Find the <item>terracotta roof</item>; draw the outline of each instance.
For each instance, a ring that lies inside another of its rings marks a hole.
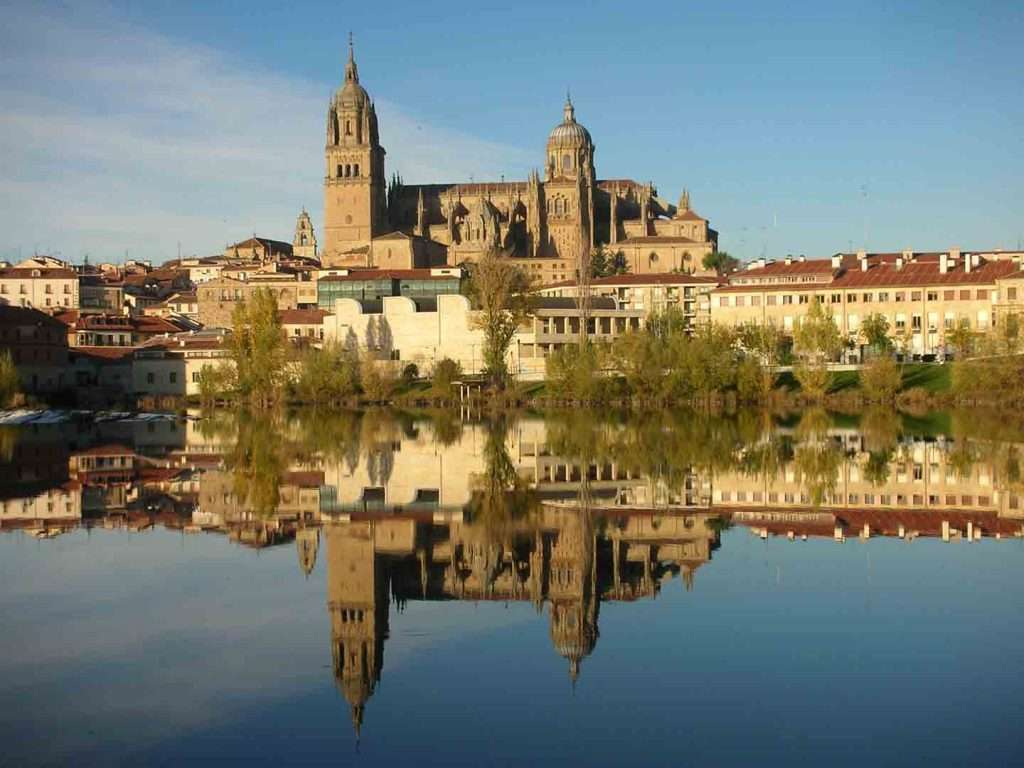
[[[655,285],[716,285],[721,282],[719,278],[712,276],[703,276],[673,273],[635,274],[628,273],[627,274],[596,278],[591,279],[591,286],[610,286],[625,285],[632,286]],[[567,280],[544,286],[541,289],[568,287],[576,286],[576,280]]]
[[[748,269],[735,273],[735,277],[748,278],[756,278],[792,275],[833,273],[837,270],[832,265],[831,259],[810,259],[802,261],[794,259],[788,264],[783,261],[776,261],[759,268]]]
[[[951,267],[945,274],[940,273],[937,261],[932,261],[904,264],[902,269],[896,269],[895,265],[890,263],[870,264],[867,271],[854,268],[848,269],[831,284],[836,288],[864,287],[961,285],[994,284],[995,280],[1015,272],[1019,269],[1014,262],[1006,260],[984,262],[967,273],[961,260],[955,267]]]
[[[318,325],[322,323],[324,317],[331,313],[320,309],[285,309],[278,312],[280,322],[284,325]]]
[[[65,268],[29,267],[9,267],[0,269],[0,278],[21,279],[74,279],[78,277],[77,273],[73,269]],[[33,275],[32,272],[38,272],[38,275]]]
[[[679,211],[672,217],[677,220],[707,221],[691,209],[687,209],[684,211]]]
[[[71,347],[69,350],[73,356],[79,356],[87,358],[92,358],[98,361],[111,362],[119,362],[126,361],[134,352],[134,347],[98,347],[81,346],[77,347]]]

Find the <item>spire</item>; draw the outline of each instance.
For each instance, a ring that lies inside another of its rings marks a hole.
[[[345,68],[345,82],[359,83],[357,66],[354,57],[354,49],[352,33],[350,31],[348,44],[349,48],[348,59]]]
[[[564,107],[564,123],[575,123],[574,107],[571,99],[571,95],[567,87],[567,98]]]

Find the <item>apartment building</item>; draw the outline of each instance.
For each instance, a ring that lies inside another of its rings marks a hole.
[[[942,355],[949,351],[948,332],[962,324],[982,333],[996,325],[998,309],[1024,300],[1024,277],[1020,270],[1019,254],[966,252],[953,249],[947,252],[918,252],[838,254],[829,259],[797,259],[755,264],[730,276],[728,284],[711,290],[711,320],[724,324],[771,323],[790,332],[816,298],[831,311],[839,329],[855,344],[851,359],[860,358],[860,327],[867,315],[880,314],[888,319],[892,337],[906,353],[916,356]]]
[[[33,308],[51,312],[60,309],[71,309],[79,307],[79,278],[74,270],[65,266],[17,266],[0,269],[0,305]]]
[[[590,291],[592,297],[604,297],[613,299],[620,310],[641,311],[647,316],[663,312],[670,308],[675,308],[682,312],[691,328],[710,320],[711,291],[723,282],[717,277],[670,273],[655,274],[626,274],[592,279]],[[566,281],[539,289],[536,294],[545,297],[575,298],[579,295],[576,281]]]

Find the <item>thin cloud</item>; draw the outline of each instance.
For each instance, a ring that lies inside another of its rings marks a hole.
[[[130,256],[158,260],[173,257],[180,241],[184,253],[210,253],[255,231],[288,239],[298,210],[305,205],[320,224],[324,118],[331,87],[233,60],[229,53],[179,41],[122,22],[108,7],[92,6],[53,9],[34,6],[12,9],[1,37],[0,100],[6,105],[0,120],[0,233],[0,258],[13,258],[41,248],[76,260],[88,251],[94,260]],[[382,141],[388,149],[387,174],[398,171],[408,183],[496,178],[503,172],[525,175],[535,154],[433,126],[384,99],[376,98]]]

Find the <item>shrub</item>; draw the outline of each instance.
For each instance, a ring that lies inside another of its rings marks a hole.
[[[767,397],[771,390],[774,378],[768,368],[755,357],[745,357],[737,369],[737,392],[741,399],[748,401],[757,401]]]
[[[889,355],[874,358],[862,367],[860,374],[861,387],[865,396],[872,401],[887,402],[892,400],[900,389],[901,381],[901,369],[897,362]]]
[[[364,397],[369,401],[375,403],[384,403],[390,398],[394,391],[396,383],[395,371],[390,361],[376,360],[373,356],[368,354],[362,360],[360,366],[360,375],[363,393]]]
[[[419,378],[419,371],[418,366],[414,363],[408,363],[402,370],[400,379],[403,387],[408,388]]]

